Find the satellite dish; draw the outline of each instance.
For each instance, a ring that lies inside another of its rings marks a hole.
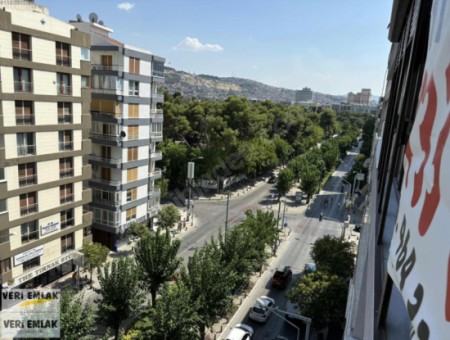
[[[78,22],[82,22],[82,18],[80,14],[76,14],[78,15],[76,17]]]
[[[97,23],[98,19],[98,15],[95,13],[91,13],[89,16],[89,18],[90,22],[95,23]]]
[[[101,20],[97,23],[100,25],[104,26],[104,22]]]
[[[125,131],[121,131],[120,136],[121,137],[123,138],[126,137],[126,132]]]

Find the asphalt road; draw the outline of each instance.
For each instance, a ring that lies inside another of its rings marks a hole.
[[[297,330],[292,326],[276,315],[272,314],[264,325],[249,318],[249,310],[260,296],[268,296],[275,299],[275,304],[279,309],[284,311],[286,306],[286,300],[284,296],[287,290],[280,290],[271,287],[271,280],[276,267],[283,265],[290,265],[293,270],[293,278],[290,287],[302,271],[306,263],[312,262],[309,254],[312,243],[317,239],[328,234],[336,236],[341,236],[342,224],[335,221],[327,220],[326,216],[343,222],[345,213],[343,207],[344,194],[340,193],[341,179],[351,168],[353,160],[359,147],[353,149],[342,163],[306,213],[306,216],[297,214],[286,214],[292,231],[289,238],[279,252],[277,256],[270,265],[269,269],[264,273],[249,296],[229,323],[231,327],[239,323],[250,325],[256,332],[253,340],[273,339],[280,334],[291,340],[297,339]],[[333,196],[334,200],[326,209],[322,204],[322,198]],[[223,339],[229,332],[228,326],[218,339]],[[319,219],[320,212],[324,213],[325,218],[321,223]],[[304,326],[300,338],[304,340]],[[340,200],[342,206],[338,210],[337,205]],[[261,193],[260,197],[268,193],[266,191]],[[347,185],[345,191],[350,190]],[[254,194],[257,200],[258,195]],[[266,186],[267,190],[271,187]]]

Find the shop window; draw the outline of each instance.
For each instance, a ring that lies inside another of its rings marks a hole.
[[[1,270],[0,274],[3,274],[8,272],[11,271],[11,260],[9,257],[8,259],[2,260],[1,263],[0,270]]]
[[[25,272],[31,270],[33,268],[40,266],[40,257],[38,257],[27,261],[23,263],[23,271]]]

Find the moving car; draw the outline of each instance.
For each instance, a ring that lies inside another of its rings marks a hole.
[[[274,184],[274,182],[275,184],[277,180],[277,176],[271,176],[268,181],[268,183]]]
[[[236,326],[232,328],[225,339],[226,340],[249,340],[253,338],[254,332],[253,328],[247,325],[243,324],[237,324]]]
[[[289,266],[280,266],[276,271],[273,277],[272,282],[272,286],[284,289],[287,288],[288,284],[292,278],[292,271]]]
[[[269,317],[271,314],[270,308],[262,307],[257,301],[254,306],[251,308],[250,313],[250,318],[256,321],[261,322],[266,322]],[[268,307],[273,307],[275,303],[275,300],[266,296],[261,296],[260,299],[264,301]]]

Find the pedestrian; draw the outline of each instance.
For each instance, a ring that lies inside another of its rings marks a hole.
[[[186,218],[184,218],[183,225],[184,228],[186,228]]]

